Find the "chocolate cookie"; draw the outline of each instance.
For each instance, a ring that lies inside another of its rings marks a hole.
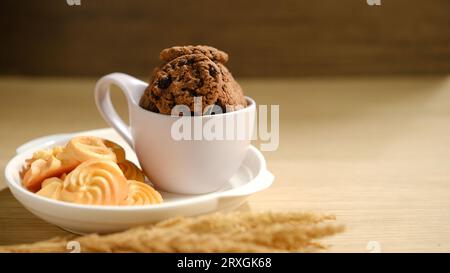
[[[184,55],[197,54],[203,54],[211,60],[215,62],[225,64],[228,60],[228,54],[215,48],[210,46],[199,45],[197,46],[177,46],[165,49],[161,51],[160,55],[160,59],[165,62],[168,62],[176,58]]]
[[[222,79],[222,74],[219,66],[204,54],[189,54],[177,57],[168,62],[155,71],[151,80],[140,102],[141,107],[151,111],[158,112],[164,114],[170,114],[173,107],[177,105],[185,105],[189,107],[191,111],[194,111],[194,97],[202,97],[202,110],[208,105],[212,105],[216,103],[219,97],[224,83]]]
[[[239,106],[246,107],[247,103],[245,98],[241,87],[234,78],[231,73],[226,67],[226,66],[218,62],[218,66],[222,75],[223,84],[222,87],[222,91],[219,96],[217,101],[217,105],[221,106],[225,113],[226,106]]]

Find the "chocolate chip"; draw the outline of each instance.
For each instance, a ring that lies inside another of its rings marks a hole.
[[[213,77],[215,77],[217,74],[217,70],[212,66],[210,66],[209,69],[209,74]]]
[[[195,63],[195,58],[190,58],[189,60],[188,58],[187,64],[191,65]]]
[[[172,82],[172,80],[170,76],[168,76],[161,78],[158,82],[158,87],[161,89],[165,89],[169,87]]]
[[[188,92],[191,97],[196,97],[197,95],[196,91],[192,89],[186,88],[182,88],[181,91]]]

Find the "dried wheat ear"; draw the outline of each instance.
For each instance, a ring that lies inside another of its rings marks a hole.
[[[68,252],[68,242],[75,241],[79,243],[81,252],[314,252],[328,247],[317,240],[342,232],[345,227],[329,222],[335,220],[334,216],[299,212],[234,212],[227,214],[214,214],[192,218],[174,218],[151,225],[133,228],[123,232],[107,235],[100,235],[94,234],[80,237],[72,236],[61,238],[57,238],[32,244],[7,246],[0,247],[0,252]]]

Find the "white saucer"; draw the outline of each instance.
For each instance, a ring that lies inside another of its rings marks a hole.
[[[200,195],[183,195],[161,192],[165,203],[155,205],[135,206],[103,206],[81,205],[57,201],[39,196],[22,187],[19,173],[26,159],[36,150],[64,144],[75,135],[92,135],[112,140],[123,146],[126,150],[128,159],[138,164],[137,159],[133,151],[113,129],[109,128],[68,134],[51,135],[33,140],[19,147],[16,156],[8,162],[5,171],[7,184],[15,198],[26,208],[37,216],[48,222],[75,233],[104,233],[120,231],[138,225],[152,223],[176,216],[191,216],[233,209],[239,206],[251,195],[267,188],[272,184],[274,177],[266,168],[266,163],[262,154],[254,146],[250,147],[242,165],[238,171],[221,190],[211,193]]]

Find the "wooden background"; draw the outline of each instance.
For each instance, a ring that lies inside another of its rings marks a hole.
[[[237,77],[292,77],[317,75],[446,74],[450,73],[450,0],[381,0],[381,6],[368,6],[365,0],[301,0],[279,1],[269,0],[247,1],[240,0],[222,1],[200,0],[191,1],[185,0],[121,0],[81,0],[81,6],[69,6],[65,0],[48,0],[32,1],[2,0],[0,4],[0,53],[0,74],[78,76],[97,76],[114,71],[121,71],[139,76],[147,76],[154,66],[158,64],[158,54],[161,49],[174,45],[193,44],[209,44],[225,50],[231,54],[230,67]]]

